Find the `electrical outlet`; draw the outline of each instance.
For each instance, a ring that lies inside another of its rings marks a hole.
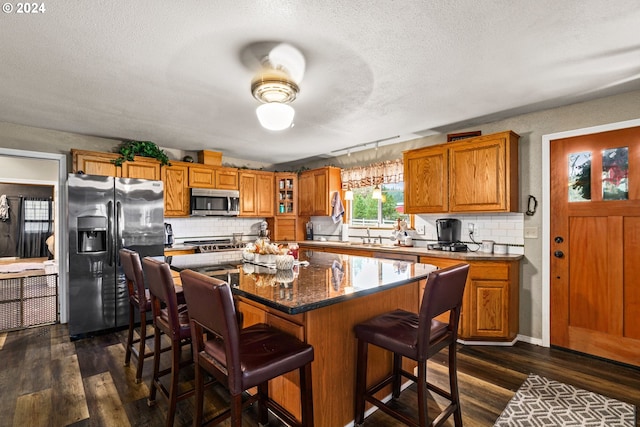
[[[425,225],[420,225],[416,227],[416,230],[419,235],[425,235],[426,232],[425,227],[426,229]]]
[[[525,227],[524,230],[524,238],[529,239],[537,239],[538,237],[538,228],[536,227]]]
[[[474,232],[474,223],[469,223],[468,226],[468,230],[470,234],[473,234]]]

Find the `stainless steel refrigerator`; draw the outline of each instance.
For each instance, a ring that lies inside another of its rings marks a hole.
[[[99,331],[120,327],[128,324],[128,293],[119,257],[119,250],[124,247],[137,251],[142,256],[163,256],[164,238],[163,183],[159,181],[74,174],[69,174],[68,179],[69,272],[69,332],[71,337],[77,338]]]

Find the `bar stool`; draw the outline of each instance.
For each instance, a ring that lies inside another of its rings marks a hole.
[[[169,266],[168,264],[146,256],[142,261],[150,292],[155,337],[154,342],[154,366],[148,402],[149,407],[155,404],[157,389],[168,401],[168,409],[166,421],[167,426],[173,426],[177,402],[193,395],[195,390],[192,388],[180,393],[178,389],[179,369],[194,362],[191,358],[181,362],[180,357],[183,345],[191,344],[191,335],[186,304],[179,304]],[[171,367],[160,371],[160,362],[161,332],[171,339]],[[170,375],[170,384],[168,388],[162,384],[161,378],[166,375]]]
[[[180,273],[186,299],[189,308],[196,369],[196,414],[193,425],[202,425],[203,411],[203,380],[205,371],[227,386],[231,396],[230,408],[208,422],[219,423],[230,416],[232,427],[242,427],[243,391],[258,386],[257,393],[246,401],[244,407],[258,400],[259,423],[265,426],[268,422],[268,408],[291,426],[313,426],[313,408],[311,366],[314,356],[313,347],[288,334],[264,324],[257,324],[243,329],[239,328],[232,294],[228,283],[186,269]],[[299,369],[302,422],[298,422],[293,415],[269,398],[268,381],[295,369]],[[208,340],[203,340],[203,332],[207,332]]]
[[[428,277],[419,313],[413,313],[402,310],[397,310],[377,316],[355,326],[354,330],[358,343],[355,400],[355,426],[362,425],[364,419],[365,401],[372,403],[389,415],[410,426],[419,427],[440,425],[453,413],[456,427],[462,427],[461,411],[457,381],[457,372],[456,341],[464,289],[469,268],[469,264],[460,264],[448,268],[432,272]],[[418,422],[392,408],[378,399],[373,395],[389,384],[392,384],[392,398],[397,398],[400,394],[401,380],[403,376],[417,383],[418,391]],[[378,383],[368,388],[366,386],[368,344],[374,345],[393,352],[393,364],[392,373]],[[449,377],[450,393],[427,382],[427,360],[448,346]],[[427,394],[428,388],[451,402],[432,422],[428,425]],[[403,356],[418,362],[418,377],[402,369],[402,360]],[[448,324],[439,321],[434,318],[449,311]]]
[[[149,292],[144,285],[144,279],[141,261],[138,252],[126,249],[120,249],[119,254],[127,285],[129,297],[129,323],[124,366],[129,366],[132,353],[137,360],[137,364],[135,382],[140,384],[142,375],[144,360],[154,355],[153,351],[145,351],[146,347],[146,340],[154,338],[154,335],[146,336],[147,330],[147,313],[151,311],[151,304]],[[140,321],[139,338],[134,339],[135,323],[135,312],[139,313]],[[163,351],[170,350],[167,346]]]

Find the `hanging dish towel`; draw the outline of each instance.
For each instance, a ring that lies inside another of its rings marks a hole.
[[[341,221],[341,218],[344,214],[344,208],[340,196],[339,192],[335,191],[333,195],[331,203],[332,209],[332,213],[331,217],[332,217],[334,223],[337,223]]]
[[[7,196],[3,194],[3,195],[0,196],[0,220],[5,221],[9,220],[10,216],[9,213],[9,209],[10,209],[8,200]]]

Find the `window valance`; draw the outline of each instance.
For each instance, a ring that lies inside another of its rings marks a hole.
[[[351,189],[386,184],[404,182],[404,168],[402,159],[396,159],[373,164],[366,166],[356,167],[342,170],[341,175],[342,185],[344,189]]]

